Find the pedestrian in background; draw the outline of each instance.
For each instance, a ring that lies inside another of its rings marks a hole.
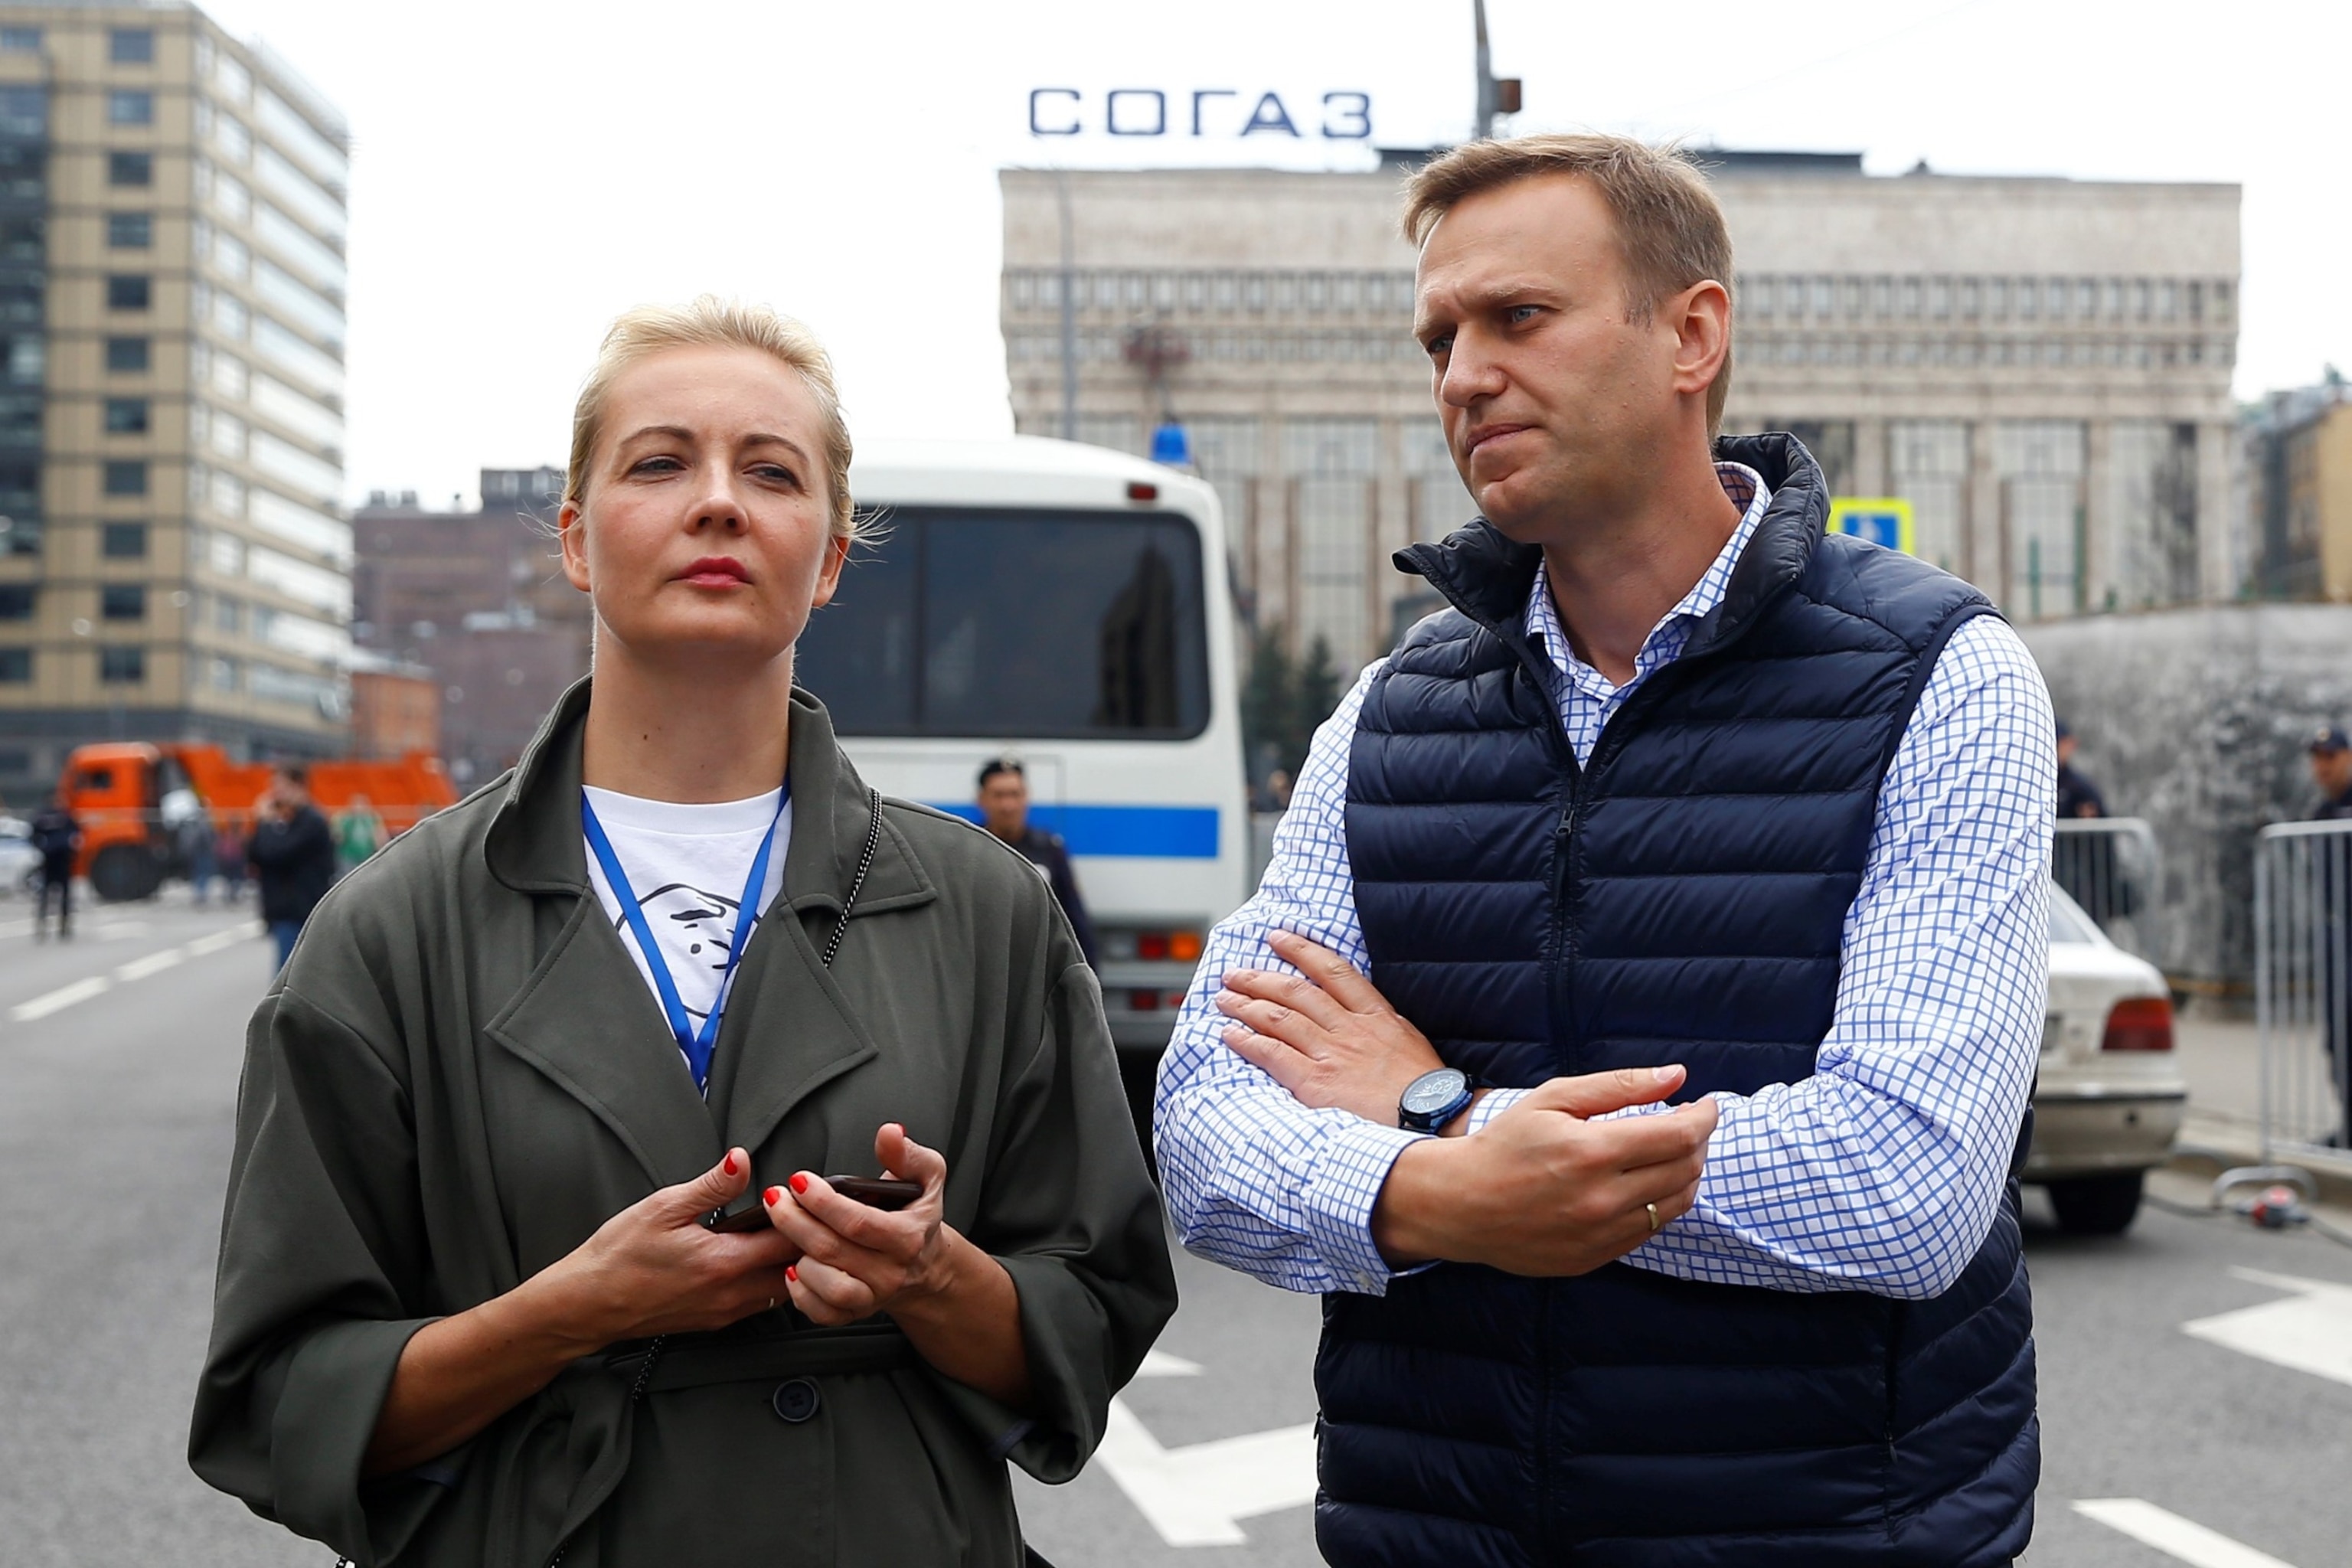
[[[2063,720],[2055,725],[2055,746],[2058,767],[2055,816],[2062,818],[2099,818],[2108,816],[2102,795],[2095,784],[2071,764],[2078,743],[2069,726]]]
[[[2317,1010],[2337,1092],[2339,1123],[2327,1141],[2337,1147],[2352,1145],[2352,834],[2313,845],[2313,892],[2321,904],[2315,926]],[[2308,819],[2318,822],[2352,821],[2352,737],[2341,726],[2328,725],[2317,731],[2307,746],[2311,775],[2322,799]]]
[[[58,793],[51,791],[30,824],[30,842],[41,858],[41,882],[35,922],[36,940],[45,940],[47,934],[47,925],[53,892],[58,908],[58,935],[63,939],[71,937],[71,888],[74,861],[81,838],[79,826]]]
[[[306,771],[298,763],[278,768],[257,806],[257,824],[244,853],[259,884],[259,914],[276,944],[278,968],[283,969],[306,922],[336,878],[336,851],[330,825],[310,800]]]
[[[221,883],[223,902],[231,903],[241,901],[247,878],[245,856],[245,837],[236,830],[231,819],[225,816],[216,826],[213,854],[215,868]]]
[[[384,827],[366,795],[353,795],[336,822],[336,847],[340,875],[345,875],[373,857],[382,846]]]
[[[1029,798],[1024,764],[1014,758],[998,757],[984,764],[978,776],[978,806],[985,827],[998,838],[1021,852],[1045,878],[1074,931],[1090,967],[1098,965],[1096,940],[1064,840],[1057,835],[1029,823]]]
[[[218,830],[208,811],[200,805],[182,826],[179,837],[184,858],[188,867],[194,903],[201,907],[207,902],[211,884],[216,875]]]

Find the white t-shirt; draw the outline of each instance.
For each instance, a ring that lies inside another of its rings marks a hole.
[[[770,906],[779,890],[793,823],[789,802],[778,818],[781,788],[740,802],[688,805],[645,799],[583,785],[585,795],[640,904],[691,1025],[698,1033],[715,1004],[740,928],[738,903],[760,844],[773,821],[777,830],[753,918]],[[658,986],[597,856],[583,836],[590,881],[658,1005]]]

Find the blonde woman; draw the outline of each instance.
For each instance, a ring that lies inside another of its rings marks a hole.
[[[286,1526],[368,1564],[1017,1563],[1024,1554],[1004,1461],[1054,1481],[1072,1475],[1100,1436],[1107,1407],[1174,1307],[1173,1277],[1089,970],[1049,890],[1015,852],[955,819],[869,792],[838,748],[823,706],[792,686],[793,643],[838,584],[853,536],[847,436],[826,356],[803,328],[769,311],[705,300],[621,318],[579,400],[561,530],[563,568],[595,612],[594,673],[564,696],[514,772],[401,837],[336,889],[251,1027],[210,1348],[191,1437],[198,1474]],[[826,1176],[889,1177],[912,1191],[859,1201]]]

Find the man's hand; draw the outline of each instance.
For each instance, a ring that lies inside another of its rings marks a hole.
[[[1300,970],[1300,976],[1255,970],[1229,971],[1215,1003],[1233,1022],[1223,1032],[1224,1041],[1237,1055],[1265,1071],[1304,1105],[1316,1109],[1335,1108],[1393,1127],[1403,1091],[1419,1076],[1444,1065],[1425,1035],[1400,1015],[1372,984],[1338,952],[1301,936],[1276,931],[1268,939],[1276,954]]]
[[[1670,1066],[1554,1079],[1536,1088],[1471,1138],[1418,1141],[1396,1160],[1373,1209],[1371,1232],[1384,1257],[1399,1268],[1436,1260],[1480,1263],[1524,1276],[1549,1277],[1586,1273],[1634,1249],[1693,1204],[1717,1108],[1706,1099],[1665,1113],[1596,1122],[1588,1118],[1664,1099],[1684,1081],[1683,1068]]]

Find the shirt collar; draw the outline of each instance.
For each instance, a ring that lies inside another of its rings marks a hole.
[[[1650,632],[1636,660],[1635,680],[1678,656],[1692,626],[1722,603],[1739,559],[1770,504],[1772,492],[1756,469],[1737,462],[1717,462],[1715,470],[1727,496],[1744,510],[1738,526],[1700,579]],[[1579,684],[1611,689],[1604,676],[1573,654],[1549,588],[1547,571],[1538,563],[1529,599],[1525,624],[1528,634],[1543,647],[1558,669]]]

